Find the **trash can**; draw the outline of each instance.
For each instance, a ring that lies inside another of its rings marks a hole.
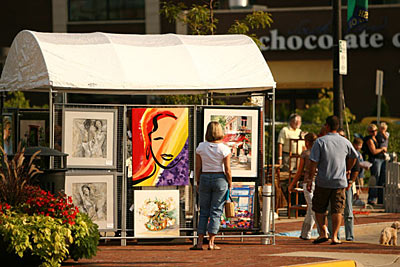
[[[44,190],[51,192],[52,194],[56,194],[59,192],[63,192],[65,188],[65,173],[67,170],[66,165],[66,161],[68,154],[61,152],[57,150],[46,147],[38,146],[24,148],[26,153],[24,153],[26,160],[30,160],[30,157],[35,153],[40,150],[39,157],[33,162],[39,170],[43,171],[43,173],[37,175],[34,179],[38,181],[40,187]],[[52,156],[54,159],[54,166],[50,169],[50,163]]]

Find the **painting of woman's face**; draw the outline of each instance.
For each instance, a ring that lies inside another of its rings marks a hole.
[[[168,164],[175,156],[172,151],[166,151],[167,146],[163,145],[168,142],[167,138],[171,138],[168,135],[169,130],[176,124],[176,118],[170,117],[163,117],[157,121],[158,123],[158,127],[155,132],[150,133],[150,137],[152,154],[154,155],[156,162],[164,167],[162,163],[163,161],[167,161]]]
[[[132,143],[132,179],[135,186],[154,186],[171,185],[171,180],[173,185],[186,185],[188,182],[189,157],[188,130],[188,108],[134,108],[132,111],[132,129],[131,133]],[[186,172],[183,178],[179,174],[181,169],[185,170]]]

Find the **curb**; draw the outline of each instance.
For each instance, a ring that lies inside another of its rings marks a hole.
[[[295,267],[293,266],[300,267],[343,267],[361,267],[362,265],[357,264],[355,261],[351,260],[335,260],[331,261],[327,261],[314,263],[305,264],[293,265],[288,265],[284,267]]]

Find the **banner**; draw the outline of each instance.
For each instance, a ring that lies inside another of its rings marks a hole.
[[[348,28],[349,30],[355,27],[360,24],[364,23],[368,21],[368,0],[348,0],[347,20]]]

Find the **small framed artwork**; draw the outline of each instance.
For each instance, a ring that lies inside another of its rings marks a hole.
[[[231,150],[231,168],[233,177],[257,177],[258,153],[259,115],[259,109],[251,109],[217,108],[204,108],[204,136],[208,123],[212,121],[216,121],[220,123],[224,131],[223,143],[227,145]]]
[[[134,237],[175,237],[180,235],[179,226],[179,190],[134,190]]]
[[[235,218],[227,218],[223,215],[223,219],[221,222],[221,228],[226,229],[249,229],[253,228],[254,203],[255,189],[255,182],[233,182],[231,192],[231,197],[234,203],[235,209]]]
[[[2,145],[5,153],[9,155],[13,154],[16,149],[16,144],[15,139],[16,131],[14,118],[14,114],[12,113],[3,113],[3,140]]]
[[[109,110],[65,109],[63,119],[63,152],[68,153],[67,162],[67,167],[72,168],[115,168],[116,164],[116,151],[115,147],[117,112],[115,109]]]
[[[49,137],[48,133],[49,125],[49,115],[48,111],[40,110],[35,111],[19,110],[19,141],[23,147],[42,146],[48,146],[49,142]]]
[[[99,230],[112,231],[116,229],[115,217],[116,210],[114,201],[116,198],[116,175],[112,173],[108,174],[97,174],[93,173],[89,174],[68,174],[67,172],[65,180],[65,191],[66,195],[71,196],[73,201],[74,205],[78,207],[79,212],[86,213],[92,220],[95,223],[99,226]]]

